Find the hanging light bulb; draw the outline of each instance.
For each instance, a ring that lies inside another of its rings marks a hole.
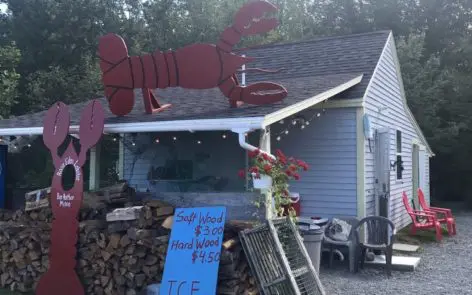
[[[31,144],[27,144],[28,148],[31,147]]]
[[[310,126],[310,122],[308,121],[304,124],[308,126],[309,124]]]
[[[276,140],[279,141],[281,140],[281,136],[277,136]]]
[[[116,142],[117,140],[117,138],[115,137],[113,137],[113,141]]]
[[[317,113],[317,117],[320,117],[321,113]]]
[[[292,125],[296,125],[297,123],[296,119],[295,121],[294,119],[292,122]]]
[[[279,121],[280,124],[284,124],[284,120],[283,119]]]
[[[156,143],[160,143],[160,142],[159,138],[156,138],[155,141]]]
[[[305,127],[305,125],[301,125],[301,127],[299,127],[303,130]]]
[[[284,133],[287,134],[290,132],[287,130],[285,130]]]
[[[176,135],[175,137],[174,135],[173,140],[176,141],[177,139]]]
[[[202,144],[202,141],[198,140],[197,143],[198,144]]]
[[[226,133],[225,135],[224,133],[222,136],[223,139],[226,139],[227,137]]]

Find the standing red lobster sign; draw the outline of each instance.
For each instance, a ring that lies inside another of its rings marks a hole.
[[[235,16],[233,25],[225,29],[218,44],[193,44],[174,51],[163,52],[157,51],[151,54],[130,57],[125,43],[122,38],[114,34],[107,34],[99,39],[99,49],[100,65],[102,72],[102,80],[111,111],[116,115],[122,116],[127,114],[132,110],[134,103],[134,88],[142,88],[145,109],[147,113],[159,112],[171,105],[161,106],[150,90],[155,88],[180,87],[190,89],[206,89],[218,87],[229,100],[231,106],[236,107],[244,103],[259,105],[271,103],[279,101],[286,97],[287,91],[283,86],[269,82],[257,83],[246,87],[239,84],[236,73],[241,66],[253,59],[236,55],[231,52],[234,45],[244,36],[268,32],[276,27],[279,23],[275,18],[263,18],[265,13],[275,12],[277,8],[271,3],[264,1],[253,1],[242,7]]]
[[[52,181],[51,196],[51,205],[54,217],[52,224],[49,269],[41,278],[36,289],[36,295],[84,295],[84,290],[75,271],[76,261],[76,247],[79,224],[77,217],[82,202],[83,192],[83,180],[82,167],[85,163],[87,150],[94,146],[102,136],[104,125],[104,111],[99,101],[95,100],[89,103],[83,111],[81,116],[79,133],[81,147],[78,155],[71,141],[62,156],[58,156],[58,148],[65,140],[69,132],[70,116],[68,107],[60,101],[55,104],[47,111],[44,121],[43,141],[51,152],[55,169]],[[74,186],[67,192],[62,185],[62,175],[65,167],[71,165],[75,173]]]

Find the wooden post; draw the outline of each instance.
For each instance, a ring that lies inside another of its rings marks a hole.
[[[90,171],[89,176],[89,190],[95,190],[99,189],[100,185],[100,155],[101,145],[99,142],[97,145],[90,149],[90,158],[89,167]]]
[[[271,144],[270,127],[268,127],[264,130],[261,130],[260,135],[259,145],[260,149],[268,153],[271,153]],[[273,219],[275,216],[273,208],[274,204],[272,196],[271,188],[267,190],[264,190],[260,193],[264,194],[265,198],[266,218],[268,220]]]
[[[124,138],[125,134],[120,134],[119,147],[119,154],[118,165],[117,169],[119,178],[120,180],[124,179]]]

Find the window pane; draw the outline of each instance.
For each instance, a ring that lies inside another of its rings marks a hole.
[[[402,136],[401,131],[397,130],[396,133],[396,149],[397,153],[401,153],[402,151],[402,138],[401,138]]]

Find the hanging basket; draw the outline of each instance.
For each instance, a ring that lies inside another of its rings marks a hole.
[[[270,176],[262,174],[257,178],[255,173],[252,173],[253,185],[254,188],[257,189],[267,189],[271,187],[272,185],[272,179]]]

